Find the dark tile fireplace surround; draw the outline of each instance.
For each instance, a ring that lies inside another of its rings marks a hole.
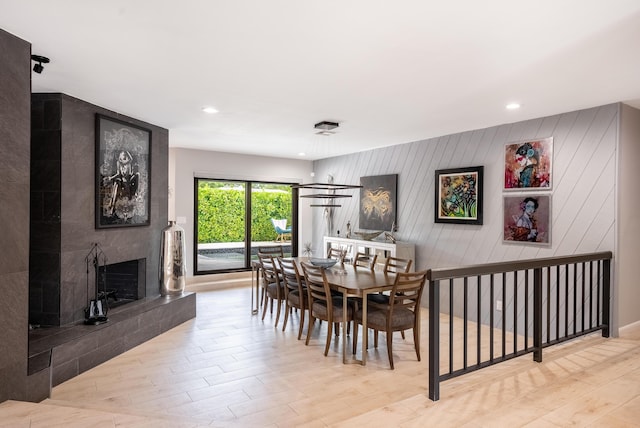
[[[30,375],[50,370],[50,387],[57,385],[190,319],[195,317],[195,293],[188,293],[175,297],[159,296],[158,269],[161,230],[167,225],[168,151],[168,131],[118,114],[63,94],[32,94],[29,273],[29,325],[34,328],[29,330],[29,357],[28,370]],[[151,222],[150,226],[103,229],[95,229],[94,200],[95,113],[117,118],[151,129]],[[118,290],[111,294],[108,322],[97,325],[84,325],[87,300],[93,298],[95,272],[87,267],[85,257],[94,243],[98,243],[108,258],[107,274],[109,290]]]

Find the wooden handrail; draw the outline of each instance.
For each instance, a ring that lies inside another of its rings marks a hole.
[[[428,270],[427,279],[431,281],[456,278],[467,277],[525,270],[578,263],[607,259],[612,259],[613,255],[611,251],[576,255],[555,257],[523,260],[492,263],[473,265],[451,268],[437,268]]]

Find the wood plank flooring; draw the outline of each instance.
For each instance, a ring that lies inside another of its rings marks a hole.
[[[323,356],[326,323],[313,329],[310,346],[297,340],[298,314],[293,315],[285,332],[273,326],[275,316],[267,315],[264,321],[250,313],[250,288],[242,287],[215,291],[200,291],[197,296],[197,317],[53,389],[52,398],[41,403],[7,402],[0,404],[0,427],[292,427],[426,427],[493,427],[542,426],[629,427],[640,426],[640,325],[623,330],[619,338],[605,339],[596,334],[544,350],[543,363],[534,363],[529,355],[441,383],[441,401],[433,402],[427,398],[427,310],[422,317],[422,362],[417,362],[410,334],[403,341],[398,333],[394,338],[395,371],[389,369],[385,344],[382,339],[378,349],[368,349],[368,366],[342,365],[341,340],[335,340],[328,356]]]

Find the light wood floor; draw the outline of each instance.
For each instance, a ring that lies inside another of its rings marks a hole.
[[[342,364],[340,342],[336,340],[327,357],[322,355],[327,324],[315,329],[309,347],[297,339],[298,317],[295,313],[285,333],[274,327],[270,314],[263,323],[258,316],[250,315],[248,287],[198,293],[198,317],[53,389],[52,399],[37,404],[11,401],[0,404],[0,426],[5,427],[289,427],[294,426],[317,427],[417,427],[436,426],[451,427],[582,426],[625,427],[640,426],[640,326],[623,330],[619,338],[605,339],[595,335],[544,350],[543,363],[534,363],[529,355],[442,383],[440,401],[432,402],[427,397],[427,341],[426,310],[423,317],[421,362],[417,362],[410,334],[405,342],[398,334],[394,341],[395,371],[389,370],[384,339],[378,349],[369,349],[367,367]]]

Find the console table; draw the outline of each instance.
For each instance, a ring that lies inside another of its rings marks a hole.
[[[364,240],[339,237],[335,237],[323,236],[323,256],[327,258],[328,250],[333,247],[341,249],[346,252],[346,259],[352,261],[358,251],[367,254],[377,254],[378,258],[377,263],[384,264],[387,257],[394,257],[414,260],[412,270],[415,270],[415,245],[412,243],[398,241],[394,243],[389,241],[375,240]]]

